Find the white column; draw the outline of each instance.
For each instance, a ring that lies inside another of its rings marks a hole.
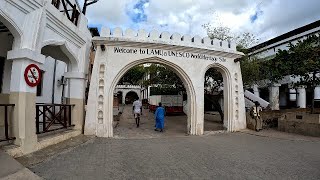
[[[8,52],[7,59],[12,61],[12,68],[10,82],[10,95],[9,100],[11,104],[15,104],[13,116],[13,135],[17,138],[14,142],[15,144],[20,146],[23,153],[31,153],[37,149],[36,121],[35,119],[36,115],[35,103],[36,97],[36,87],[30,87],[26,82],[24,78],[24,72],[26,68],[30,64],[43,64],[46,57],[34,51],[27,49],[17,49]]]
[[[258,85],[254,84],[256,85],[252,85],[254,86],[252,87],[254,92],[254,95],[257,95],[255,96],[260,97],[259,88],[258,90]]]
[[[122,104],[125,105],[125,96],[126,98],[127,91],[122,91]]]
[[[320,86],[316,86],[314,90],[314,99],[320,100]]]
[[[72,120],[71,118],[72,124],[76,125],[75,126],[74,128],[78,130],[82,130],[84,119],[84,107],[85,87],[85,74],[81,72],[66,72],[64,75],[68,82],[68,96],[69,104],[74,104],[74,108],[73,106],[71,111],[72,115]]]
[[[298,95],[297,98],[297,106],[300,108],[306,108],[306,90],[305,88],[307,87],[303,86],[301,86],[297,88]]]
[[[289,88],[289,100],[292,101],[296,101],[297,97],[296,91],[297,93],[296,89],[291,88],[290,90]]]
[[[148,86],[147,90],[148,89],[147,94],[147,98],[149,101],[150,93],[150,87],[152,86]]]
[[[279,87],[282,85],[280,84],[271,84],[269,88],[269,99],[270,105],[272,110],[277,110],[281,109],[279,107]]]

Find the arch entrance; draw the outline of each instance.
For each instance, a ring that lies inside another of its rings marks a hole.
[[[132,104],[139,96],[137,92],[131,91],[129,92],[125,95],[125,103],[128,104]]]
[[[218,69],[222,73],[224,84],[224,101],[226,102],[224,108],[224,126],[229,131],[237,131],[246,127],[244,99],[243,94],[243,87],[240,68],[240,64],[234,60],[242,56],[242,53],[236,52],[234,44],[212,40],[208,38],[191,37],[187,35],[181,36],[176,33],[172,35],[166,32],[160,34],[154,30],[148,34],[144,31],[135,32],[131,30],[125,31],[124,36],[121,29],[116,29],[112,32],[108,29],[103,29],[101,33],[101,37],[95,37],[93,41],[98,48],[96,54],[90,88],[87,109],[85,127],[85,134],[90,135],[95,135],[99,137],[113,137],[113,95],[117,84],[122,76],[131,68],[140,64],[149,63],[161,64],[167,66],[175,72],[180,78],[186,88],[188,99],[185,110],[188,117],[187,124],[188,134],[193,135],[202,135],[204,131],[204,77],[207,70],[213,67]]]

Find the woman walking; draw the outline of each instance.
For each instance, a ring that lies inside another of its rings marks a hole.
[[[163,132],[164,126],[164,122],[165,110],[162,106],[162,103],[159,103],[159,105],[156,110],[155,113],[156,126],[155,131],[159,131],[160,129],[160,132]]]

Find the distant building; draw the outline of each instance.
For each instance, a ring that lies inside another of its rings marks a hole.
[[[296,107],[305,108],[311,105],[312,95],[312,91],[303,86],[294,89],[289,85],[293,82],[297,82],[298,78],[293,78],[292,76],[288,75],[277,84],[270,84],[268,80],[261,81],[256,85],[253,86],[251,90],[255,95],[260,97],[265,100],[270,102],[271,108],[274,109]],[[311,35],[320,33],[320,20],[314,22],[298,28],[276,37],[255,46],[249,49],[249,57],[255,57],[266,60],[274,58],[279,49],[284,50],[288,49],[289,42],[295,43],[299,40],[303,39]],[[315,99],[320,99],[320,85],[315,90]]]

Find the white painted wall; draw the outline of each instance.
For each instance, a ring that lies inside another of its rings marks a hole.
[[[43,75],[43,82],[42,86],[43,88],[42,95],[36,97],[36,103],[52,103],[53,80],[54,74],[54,67],[55,59],[51,58],[52,57],[47,57],[45,61],[45,63],[40,66],[40,69],[45,71]],[[56,63],[55,87],[54,94],[54,103],[58,103],[59,104],[61,103],[62,87],[63,86],[59,86],[58,80],[60,80],[63,75],[67,70],[67,64],[61,61],[57,60]],[[65,89],[67,89],[66,86]]]
[[[288,49],[289,42],[296,43],[300,40],[306,38],[307,35],[315,34],[320,32],[320,27],[318,27],[308,31],[298,34],[283,40],[274,43],[250,53],[250,56],[256,56],[260,58],[264,58],[273,55],[275,55],[279,49],[285,50]]]

